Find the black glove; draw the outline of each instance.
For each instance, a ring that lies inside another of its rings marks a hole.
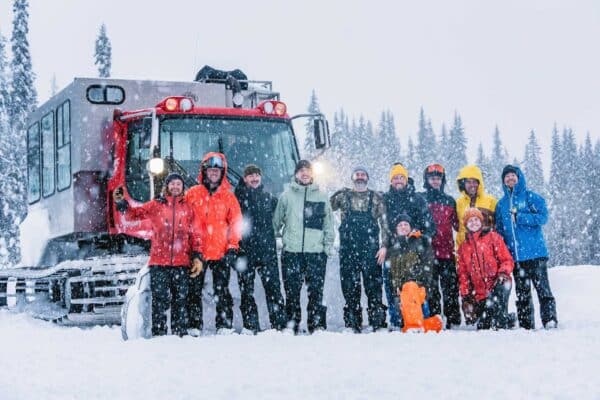
[[[236,250],[231,248],[227,250],[227,251],[223,258],[223,261],[226,266],[230,268],[235,268],[236,262],[238,255]]]

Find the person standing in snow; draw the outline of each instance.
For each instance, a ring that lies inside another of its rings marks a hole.
[[[400,324],[403,332],[414,329],[427,331],[431,330],[440,331],[443,326],[443,321],[439,315],[430,316],[428,300],[431,296],[433,280],[432,274],[434,262],[433,250],[429,238],[425,237],[419,230],[413,229],[411,216],[405,214],[399,214],[392,222],[396,227],[390,241],[389,255],[391,282],[392,289],[397,295],[401,317]]]
[[[446,177],[444,166],[437,164],[430,164],[424,171],[423,179],[425,191],[424,195],[436,227],[436,233],[432,240],[432,244],[435,255],[435,261],[432,272],[433,282],[429,304],[432,314],[441,314],[440,299],[443,295],[444,315],[446,319],[446,327],[459,326],[461,322],[458,288],[458,279],[456,271],[453,231],[458,231],[458,223],[455,200],[444,192]]]
[[[501,236],[488,228],[483,227],[485,218],[478,208],[468,208],[463,214],[463,223],[467,229],[466,238],[458,248],[458,265],[459,287],[460,294],[463,300],[463,309],[465,313],[465,318],[477,322],[477,329],[508,329],[514,326],[514,321],[508,313],[508,299],[512,285],[510,275],[513,268],[513,259]]]
[[[208,268],[212,270],[214,292],[217,299],[216,310],[216,326],[218,334],[228,334],[233,333],[232,325],[233,315],[233,300],[229,290],[230,272],[231,268],[235,268],[241,235],[242,217],[239,204],[235,196],[231,191],[231,186],[226,177],[227,171],[226,157],[222,153],[212,152],[205,155],[201,163],[198,179],[199,184],[194,186],[187,191],[185,198],[194,212],[194,227],[200,232],[202,253],[203,260]],[[191,279],[188,306],[190,322],[188,332],[194,336],[199,335],[203,327],[202,312],[202,291],[204,283],[205,272],[204,270],[196,277]]]
[[[256,333],[260,330],[257,306],[254,297],[254,290],[255,272],[259,273],[264,288],[271,327],[278,330],[283,330],[286,326],[285,306],[281,290],[275,236],[272,222],[277,200],[272,194],[264,190],[262,183],[262,170],[254,164],[248,164],[244,170],[244,175],[235,189],[235,193],[241,208],[244,224],[240,246],[240,257],[243,261],[238,272],[238,279],[241,295],[241,310],[244,329],[249,333]]]
[[[400,163],[395,163],[392,167],[389,174],[390,180],[390,186],[389,191],[384,194],[384,198],[389,232],[395,232],[396,228],[392,223],[399,215],[404,214],[408,215],[411,219],[413,228],[421,232],[424,237],[430,241],[437,231],[425,199],[415,191],[414,183],[413,179],[409,177],[407,169]],[[392,290],[389,264],[387,261],[384,266],[383,273],[384,287],[388,304],[388,310],[391,328],[397,330],[400,326],[400,316],[397,308],[398,300],[396,293]],[[389,250],[389,242],[386,246]]]
[[[150,219],[152,227],[152,234],[150,256],[148,263],[151,277],[150,283],[152,296],[152,336],[166,335],[168,330],[166,311],[171,308],[171,329],[174,334],[181,336],[186,334],[188,317],[186,304],[189,291],[189,283],[190,263],[192,263],[192,273],[199,273],[203,268],[202,259],[200,253],[200,240],[199,233],[192,228],[193,214],[192,209],[183,197],[184,181],[182,176],[173,172],[166,177],[162,194],[154,200],[147,202],[140,206],[132,207],[123,197],[123,188],[117,188],[113,195],[118,212],[125,213],[130,220]]]
[[[483,177],[480,168],[474,165],[469,165],[462,168],[457,178],[457,184],[461,195],[456,202],[457,215],[459,222],[459,228],[456,240],[457,247],[465,240],[466,228],[463,223],[465,211],[469,208],[475,207],[480,210],[484,218],[484,228],[489,228],[493,229],[495,225],[494,220],[494,216],[497,200],[495,197],[485,192]]]
[[[498,203],[496,210],[496,229],[503,237],[516,263],[513,273],[517,297],[517,313],[520,326],[526,329],[535,329],[534,310],[531,292],[531,282],[535,287],[540,305],[540,314],[543,326],[547,328],[555,328],[557,324],[557,316],[555,299],[551,290],[547,270],[547,262],[548,254],[542,230],[542,226],[548,221],[548,213],[545,200],[538,194],[527,189],[525,177],[519,167],[508,165],[502,170],[502,178],[504,195]]]
[[[307,317],[309,333],[326,329],[326,307],[323,303],[323,294],[327,260],[327,256],[332,252],[335,237],[333,215],[327,194],[319,189],[318,185],[313,182],[313,173],[311,163],[306,160],[300,160],[295,167],[294,179],[279,199],[273,220],[274,231],[278,233],[283,230],[282,275],[286,297],[286,307],[289,327],[298,333],[301,316],[300,294],[303,282],[306,281],[308,295]]]
[[[373,330],[386,327],[385,307],[382,301],[382,270],[381,266],[385,260],[386,249],[383,243],[388,243],[387,223],[385,219],[385,206],[382,195],[368,188],[369,175],[367,169],[359,166],[354,169],[351,176],[353,184],[353,189],[346,188],[336,192],[330,199],[332,211],[340,210],[341,216],[341,224],[339,228],[340,240],[340,273],[342,292],[345,300],[344,313],[345,326],[357,333],[361,333],[362,323],[361,292],[361,274],[368,302],[368,313],[369,323]],[[380,245],[380,231],[382,235],[382,241]]]

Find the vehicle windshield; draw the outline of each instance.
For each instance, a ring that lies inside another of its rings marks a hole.
[[[246,165],[250,163],[258,165],[262,170],[263,182],[265,189],[277,195],[283,191],[284,185],[290,181],[298,158],[297,148],[290,124],[283,120],[246,118],[192,116],[166,116],[160,121],[159,134],[160,158],[175,160],[176,167],[181,168],[190,176],[194,184],[197,177],[201,160],[206,153],[216,151],[224,153],[228,163],[228,179],[236,186]],[[140,176],[146,174],[145,169],[137,171],[149,156],[149,142],[148,133],[143,129],[138,129],[137,140],[130,135],[135,129],[135,125],[129,128],[130,134],[128,149],[127,185],[129,193],[137,200],[143,201],[149,198],[149,188],[148,179]]]

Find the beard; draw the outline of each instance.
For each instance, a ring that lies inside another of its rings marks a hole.
[[[367,186],[368,181],[363,179],[357,179],[353,182],[355,189],[360,190],[364,190],[368,187]]]

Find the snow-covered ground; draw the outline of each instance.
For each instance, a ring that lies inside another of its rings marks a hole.
[[[67,328],[32,318],[26,314],[0,310],[0,399],[146,399],[309,399],[320,398],[359,399],[453,399],[600,399],[600,300],[600,266],[557,267],[550,271],[551,283],[557,299],[560,327],[556,330],[489,332],[461,331],[445,331],[439,334],[374,333],[357,335],[328,332],[296,337],[268,331],[254,337],[240,335],[191,338],[164,337],[147,340],[122,341],[119,328],[99,327],[91,329]]]

